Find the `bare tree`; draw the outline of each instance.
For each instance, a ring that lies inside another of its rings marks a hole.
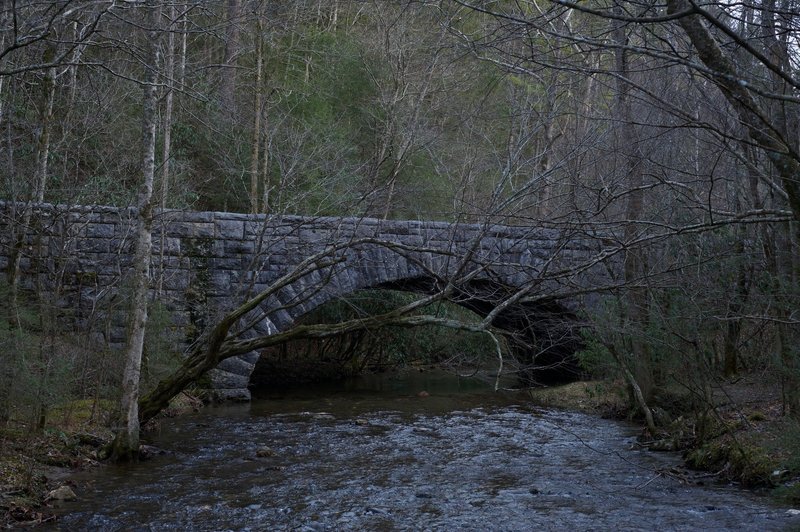
[[[147,45],[147,57],[145,77],[142,83],[143,95],[142,126],[142,168],[143,180],[137,207],[137,225],[133,266],[133,292],[131,301],[129,334],[125,357],[125,367],[123,377],[121,406],[122,426],[118,428],[112,447],[112,459],[119,461],[135,460],[138,456],[140,424],[138,407],[143,346],[148,317],[149,287],[149,270],[152,248],[152,230],[154,210],[153,199],[157,120],[156,110],[158,97],[157,88],[159,73],[159,35],[160,2],[149,0],[146,5]]]
[[[222,72],[222,82],[220,92],[223,112],[229,117],[235,115],[236,111],[236,107],[235,88],[238,77],[237,66],[237,60],[240,53],[240,24],[241,0],[227,0],[225,45],[224,50],[224,56],[223,60],[225,67]]]

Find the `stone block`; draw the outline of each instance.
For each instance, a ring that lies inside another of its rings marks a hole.
[[[452,241],[453,233],[450,227],[432,227],[430,228],[425,228],[422,233],[423,242],[430,243],[434,242],[439,243],[446,243]]]
[[[226,255],[228,256],[233,255],[253,255],[256,250],[256,242],[252,240],[224,240],[223,243]]]
[[[214,257],[225,257],[223,241],[210,238],[196,237],[186,237],[181,239],[181,249],[183,256],[204,259],[208,259]]]
[[[260,356],[258,352],[253,351],[239,356],[240,359],[250,364],[251,366],[256,364]],[[260,334],[272,334],[268,331]]]
[[[249,402],[251,399],[250,391],[246,388],[228,389],[222,389],[216,388],[210,392],[213,401],[220,402]]]
[[[425,235],[410,235],[404,238],[400,243],[413,247],[426,247],[431,245],[431,241],[426,239]]]
[[[184,291],[189,287],[190,281],[189,283],[190,278],[188,274],[174,273],[168,273],[163,275],[162,284],[163,289],[177,291]],[[153,274],[158,275],[157,269]]]
[[[153,263],[155,267],[161,266],[167,271],[176,271],[189,270],[191,267],[191,259],[187,257],[175,256],[166,256],[162,257],[153,257]]]
[[[260,214],[256,215],[243,213],[235,213],[215,211],[214,213],[214,220],[231,220],[242,221],[261,220],[269,217],[266,215]]]
[[[252,372],[254,364],[239,357],[231,357],[219,363],[216,369],[240,376],[245,377],[249,380],[250,375]]]
[[[291,326],[294,321],[294,315],[290,313],[284,309],[274,310],[268,314],[268,319],[275,325],[277,329],[282,331],[286,330]],[[298,314],[299,317],[301,314]]]
[[[236,273],[236,279],[241,278],[241,274],[246,271],[246,261],[241,258],[210,258],[207,263],[209,270],[227,270]]]
[[[422,222],[412,220],[405,222],[385,222],[381,224],[381,238],[385,238],[389,235],[418,235],[422,234],[423,226]]]
[[[451,234],[450,240],[455,243],[464,244],[472,242],[475,238],[482,238],[480,232],[469,229],[464,228],[463,226],[458,226]]]
[[[113,238],[115,234],[116,225],[111,223],[88,223],[83,232],[85,237],[92,238]]]
[[[81,238],[76,243],[75,250],[79,252],[102,253],[110,253],[110,240],[106,239],[86,238]]]
[[[164,237],[163,239],[158,235],[154,235],[153,242],[153,246],[152,250],[154,255],[166,255],[177,256],[181,254],[181,239],[174,237]]]
[[[244,223],[244,238],[248,239],[253,238],[267,240],[271,240],[295,233],[297,232],[299,225],[282,224],[278,225],[274,225],[268,222],[249,221]]]
[[[237,240],[242,240],[244,237],[244,229],[245,223],[243,220],[221,219],[217,219],[215,223],[215,235],[217,238]]]
[[[210,271],[210,282],[212,290],[217,294],[222,294],[231,293],[232,284],[230,274],[226,271]]]
[[[177,218],[184,222],[188,222],[192,224],[201,224],[208,223],[213,224],[216,213],[209,211],[177,211]]]
[[[287,285],[276,294],[277,299],[282,303],[280,304],[289,306],[298,304],[302,302],[302,295],[304,291],[303,281],[301,280],[294,283],[294,285]]]
[[[332,235],[332,233],[329,229],[312,226],[301,228],[299,232],[300,242],[317,244],[325,242],[332,242],[336,240]]]
[[[132,236],[128,238],[117,238],[109,240],[109,246],[110,250],[116,253],[126,255],[130,255],[134,254],[135,242]]]
[[[211,222],[190,222],[182,221],[177,223],[172,223],[167,226],[166,235],[172,237],[204,239],[212,239],[215,235],[215,225]]]
[[[269,319],[265,318],[254,324],[253,328],[248,333],[248,337],[251,338],[257,336],[266,336],[274,334],[279,331]],[[259,352],[251,352],[241,357],[250,357],[245,359],[255,364],[259,357]]]
[[[210,371],[209,372],[209,377],[215,389],[237,389],[242,388],[246,389],[249,382],[249,376],[237,375],[221,369],[215,369]]]
[[[343,227],[340,233],[342,237],[367,238],[377,238],[379,233],[377,224],[371,224],[363,223],[350,227],[347,231]]]

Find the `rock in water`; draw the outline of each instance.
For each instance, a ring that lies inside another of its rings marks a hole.
[[[162,455],[167,453],[163,450],[154,446],[142,444],[139,449],[139,460],[148,460],[152,458],[157,455]]]
[[[275,456],[276,455],[275,451],[270,448],[266,446],[263,446],[256,451],[256,456],[260,458],[269,457]]]
[[[63,485],[58,488],[53,490],[48,493],[47,498],[49,500],[65,501],[69,501],[77,499],[77,497],[73,490],[69,486]]]

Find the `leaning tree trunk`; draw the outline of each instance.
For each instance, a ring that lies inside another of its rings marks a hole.
[[[145,331],[148,316],[147,311],[149,280],[149,265],[152,251],[153,197],[153,186],[155,171],[156,131],[157,121],[156,108],[157,104],[158,48],[156,27],[158,15],[154,0],[147,1],[149,33],[148,38],[148,63],[143,90],[144,94],[142,124],[143,173],[144,181],[139,197],[136,242],[133,269],[133,291],[131,302],[129,334],[122,388],[121,413],[122,421],[112,445],[112,458],[116,461],[130,461],[138,458],[140,425],[138,406],[141,365]]]

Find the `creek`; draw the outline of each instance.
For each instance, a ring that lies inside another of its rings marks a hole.
[[[523,396],[494,393],[483,383],[434,372],[366,377],[338,384],[276,393],[246,405],[224,406],[164,421],[151,443],[166,452],[142,464],[124,467],[104,467],[80,473],[72,479],[80,500],[63,504],[55,528],[63,530],[648,530],[781,530],[800,525],[800,521],[756,494],[725,486],[683,484],[665,472],[681,464],[679,455],[638,450],[635,445],[636,427],[583,414],[544,409],[527,404]]]

